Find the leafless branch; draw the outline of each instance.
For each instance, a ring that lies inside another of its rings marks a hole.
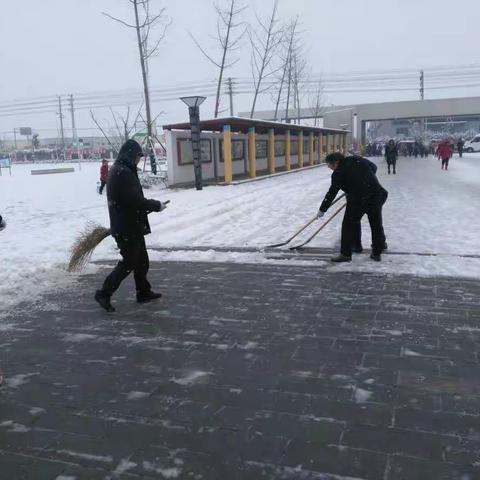
[[[273,7],[269,18],[265,21],[260,18],[255,11],[255,14],[259,28],[249,29],[249,37],[252,50],[251,59],[252,74],[255,90],[250,115],[251,119],[253,117],[258,97],[261,92],[261,85],[265,78],[273,74],[270,68],[270,64],[277,53],[278,49],[283,37],[283,30],[277,26],[278,24],[277,14],[278,8],[278,0],[274,0]]]
[[[122,24],[123,25],[130,28],[136,28],[136,26],[128,23],[105,12],[102,12],[102,14],[109,18],[111,18],[110,19]]]
[[[203,55],[219,70],[214,116],[218,117],[220,103],[221,87],[225,71],[237,63],[238,59],[228,62],[228,58],[232,52],[240,47],[241,40],[245,33],[245,28],[240,34],[235,37],[235,31],[239,28],[244,26],[243,22],[235,22],[239,15],[247,8],[246,6],[240,7],[237,5],[240,0],[229,0],[227,6],[223,7],[214,2],[214,9],[217,15],[216,28],[216,37],[213,38],[220,48],[220,60],[214,60],[213,55],[209,55],[189,31],[190,36]]]
[[[119,148],[112,143],[109,137],[105,132],[99,123],[96,119],[94,115],[92,110],[90,110],[90,114],[92,119],[101,132],[104,137],[110,145],[116,154],[118,154]]]

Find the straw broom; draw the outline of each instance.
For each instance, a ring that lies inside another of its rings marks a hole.
[[[93,222],[88,222],[84,230],[78,237],[72,246],[70,250],[71,253],[69,263],[67,269],[68,272],[78,272],[82,270],[89,261],[94,250],[101,242],[111,234],[111,230]]]

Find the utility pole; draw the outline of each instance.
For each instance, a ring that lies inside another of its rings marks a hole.
[[[422,69],[420,72],[420,96],[421,100],[424,100],[424,72]]]
[[[227,82],[228,88],[228,92],[230,104],[230,116],[232,117],[234,116],[233,101],[233,87],[232,78],[230,77],[228,77]]]
[[[63,160],[65,160],[65,139],[64,134],[63,119],[62,108],[61,97],[59,96],[58,95],[59,113],[58,113],[60,120],[61,132],[62,146],[62,150]]]
[[[77,153],[79,168],[80,171],[81,169],[80,156],[79,152],[78,141],[75,123],[75,116],[74,103],[73,94],[70,94],[69,96],[70,110],[71,114],[72,132],[72,144],[73,142],[72,148],[74,145],[77,152]],[[72,157],[73,159],[73,154]]]

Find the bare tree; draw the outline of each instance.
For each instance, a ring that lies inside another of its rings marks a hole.
[[[121,114],[114,112],[112,108],[109,109],[112,116],[113,122],[115,128],[111,129],[111,136],[106,133],[107,128],[102,126],[95,116],[93,111],[90,109],[90,115],[97,127],[113,149],[115,153],[118,153],[122,144],[130,138],[137,122],[141,116],[141,111],[143,107],[143,102],[137,112],[135,119],[130,124],[130,116],[131,110],[128,104],[126,115]]]
[[[259,94],[271,87],[269,86],[262,90],[262,83],[268,77],[274,74],[276,70],[271,70],[272,62],[276,55],[283,38],[283,31],[278,26],[277,9],[278,11],[278,0],[274,0],[273,8],[270,16],[266,21],[261,19],[256,15],[259,28],[249,27],[248,33],[252,50],[251,59],[251,64],[254,87],[254,95],[250,115],[251,119],[254,114],[256,105]]]
[[[289,90],[291,78],[289,74],[291,67],[291,56],[297,29],[298,19],[298,15],[286,29],[282,44],[285,53],[280,57],[282,61],[281,76],[279,79],[279,86],[276,98],[274,119],[278,120],[278,113],[285,83],[287,82],[288,86],[287,97],[287,118],[288,116]]]
[[[150,8],[150,0],[128,0],[133,8],[134,20],[133,24],[104,12],[102,13],[109,18],[127,27],[135,30],[137,39],[144,91],[144,99],[147,122],[147,132],[149,139],[153,138],[153,126],[148,81],[148,60],[153,56],[157,54],[160,44],[165,37],[167,29],[171,22],[166,19],[165,8],[161,8],[156,14],[151,13]],[[151,164],[152,171],[155,175],[157,170],[154,152],[150,146],[151,142],[147,142],[147,146]],[[160,30],[156,40],[151,41],[152,32]]]
[[[315,90],[310,94],[309,99],[309,106],[314,117],[314,127],[318,126],[319,120],[323,113],[325,109],[324,92],[324,86],[321,77],[316,84]]]
[[[293,98],[293,107],[296,113],[296,122],[300,123],[301,100],[306,93],[309,74],[307,62],[302,43],[298,37],[297,24],[292,23],[289,28],[291,44],[289,40],[288,61],[286,64],[287,72],[285,76],[287,84],[287,94],[285,112],[286,121],[290,121],[290,103]]]
[[[228,8],[223,8],[217,4],[213,4],[217,14],[217,33],[215,39],[219,44],[221,51],[221,58],[218,62],[202,48],[191,32],[188,33],[203,55],[214,65],[219,69],[215,104],[214,117],[217,118],[219,113],[221,89],[224,72],[240,60],[238,58],[228,63],[227,59],[229,53],[241,47],[241,40],[245,33],[245,28],[238,34],[234,31],[243,27],[244,23],[235,21],[239,16],[247,7],[243,6],[237,7],[238,0],[229,0],[229,4]]]

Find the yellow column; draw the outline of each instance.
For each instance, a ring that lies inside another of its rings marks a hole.
[[[300,131],[297,137],[297,146],[298,164],[299,168],[303,167],[303,154],[304,146],[303,137],[303,133],[304,132]]]
[[[249,177],[253,178],[256,177],[256,137],[255,128],[251,127],[248,131],[248,157],[249,173]]]
[[[224,180],[226,184],[230,184],[232,181],[232,151],[231,134],[231,130],[230,125],[223,125],[223,147],[224,169]]]
[[[323,152],[324,140],[324,136],[321,132],[319,135],[319,142],[318,155],[319,163],[322,163],[323,159]]]
[[[326,154],[327,156],[330,152],[330,138],[331,136],[328,132],[325,137],[325,139],[326,145],[325,143],[326,149]]]
[[[312,166],[314,165],[314,136],[313,132],[310,132],[309,135],[309,165]]]
[[[269,129],[268,134],[268,170],[269,174],[271,174],[275,173],[275,160],[274,141],[275,143],[274,129]]]
[[[285,170],[288,171],[291,169],[291,139],[290,130],[285,131]]]
[[[335,144],[336,138],[335,134],[333,134],[331,135],[330,148],[330,153],[336,152],[335,151]]]

